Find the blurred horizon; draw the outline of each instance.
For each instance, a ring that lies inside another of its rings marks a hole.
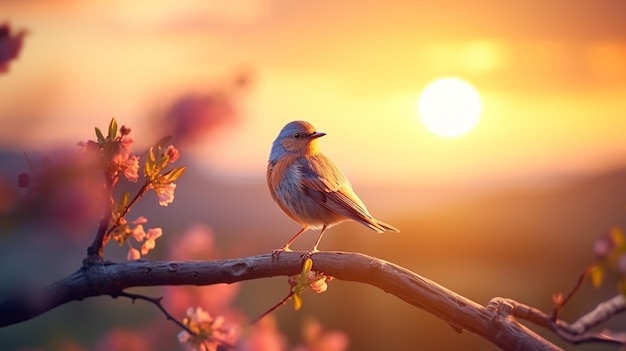
[[[328,134],[321,143],[322,150],[338,163],[354,182],[387,182],[466,185],[495,183],[562,174],[598,172],[624,162],[626,154],[623,132],[626,128],[626,64],[626,24],[619,14],[626,12],[624,1],[605,1],[595,4],[580,0],[566,3],[533,1],[511,5],[494,1],[431,3],[403,1],[381,4],[374,2],[287,2],[249,0],[233,3],[190,1],[179,4],[164,2],[109,2],[37,1],[0,3],[5,20],[10,20],[15,28],[28,30],[22,54],[0,81],[0,147],[19,150],[72,144],[112,117],[136,129],[135,142],[147,147],[169,108],[184,96],[231,92],[227,86],[234,75],[246,75],[249,87],[237,93],[237,110],[243,117],[194,145],[196,163],[226,177],[262,177],[271,142],[285,123],[298,119],[307,120]],[[455,139],[443,139],[428,132],[420,123],[415,106],[420,92],[432,80],[445,76],[459,76],[474,85],[483,99],[483,116],[474,131]]]

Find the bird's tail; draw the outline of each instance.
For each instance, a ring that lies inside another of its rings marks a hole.
[[[377,220],[376,219],[377,224],[384,229],[384,231],[400,232],[398,229],[393,226],[381,221]]]
[[[378,233],[383,233],[387,231],[399,232],[399,230],[391,225],[388,224],[384,222],[377,220],[370,216],[362,218],[356,219],[354,219],[358,222],[368,227],[374,231]]]

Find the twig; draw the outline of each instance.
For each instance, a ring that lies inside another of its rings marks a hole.
[[[188,327],[173,316],[165,309],[161,302],[163,297],[154,298],[140,294],[129,293],[122,291],[118,291],[120,292],[110,294],[111,297],[115,299],[119,297],[125,297],[131,299],[133,303],[137,300],[143,300],[149,302],[153,304],[159,308],[166,317],[166,319],[173,322],[193,336],[197,334],[188,328]]]
[[[198,334],[193,331],[183,323],[181,322],[167,311],[162,304],[163,297],[154,298],[141,294],[128,293],[123,291],[118,291],[120,292],[110,294],[111,297],[115,299],[118,297],[125,297],[130,299],[133,303],[137,300],[143,300],[153,304],[158,307],[165,316],[167,320],[171,321],[176,324],[188,333],[193,336],[198,336]],[[234,345],[228,343],[224,341],[220,340],[219,343],[227,349],[234,349]],[[210,350],[204,341],[201,343],[205,346],[205,350]]]
[[[108,226],[111,219],[111,206],[107,205],[105,211],[105,213],[103,217],[100,221],[96,235],[92,244],[88,247],[87,252],[87,258],[83,261],[83,265],[88,265],[103,260],[103,251],[106,240]]]
[[[293,296],[294,292],[290,290],[290,292],[282,299],[277,303],[270,308],[254,319],[248,324],[253,325],[259,322],[262,318],[271,313],[283,305]]]
[[[146,181],[134,197],[130,202],[124,209],[114,224],[109,230],[106,235],[110,235],[111,233],[118,224],[119,226],[119,221],[127,215],[132,207],[145,193],[148,189],[150,182],[151,181],[147,180]]]
[[[588,268],[580,274],[574,286],[570,290],[566,296],[559,303],[555,303],[554,308],[550,316],[552,321],[556,321],[558,318],[558,314],[563,307],[570,301],[573,296],[578,290],[582,284],[584,280],[590,271],[590,269]]]
[[[111,205],[107,206],[104,217],[101,219],[96,236],[93,243],[88,247],[87,254],[87,258],[82,264],[87,265],[92,264],[103,260],[103,253],[104,247],[108,241],[111,234],[119,224],[122,218],[124,218],[129,212],[132,207],[145,193],[148,189],[150,183],[147,179],[146,181],[134,197],[117,218],[115,222],[109,227],[109,224],[111,220],[111,213],[112,209]],[[110,195],[110,202],[114,201],[112,195]]]

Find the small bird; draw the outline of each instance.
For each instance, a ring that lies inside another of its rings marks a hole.
[[[317,248],[326,229],[347,220],[353,220],[366,226],[379,233],[387,231],[400,232],[395,227],[375,219],[368,211],[363,203],[354,192],[346,176],[337,168],[333,162],[318,150],[318,138],[327,134],[317,131],[310,123],[303,121],[292,121],[284,126],[272,144],[266,176],[269,190],[273,199],[283,212],[302,227],[282,248],[274,251],[274,256],[284,251],[291,251],[289,247],[302,233],[309,229],[321,229],[314,246],[306,255],[318,252]]]

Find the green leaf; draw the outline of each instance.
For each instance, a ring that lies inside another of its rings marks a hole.
[[[156,155],[154,151],[154,147],[150,147],[149,152],[149,159],[154,165],[156,162]]]
[[[161,171],[162,170],[166,167],[169,161],[169,156],[167,155],[162,155],[160,159],[159,158],[158,167]]]
[[[102,143],[106,140],[105,139],[101,131],[98,127],[95,127],[95,131],[98,141],[98,142]]]
[[[111,140],[115,139],[116,137],[117,132],[118,128],[115,118],[112,118],[108,128],[108,138]]]
[[[301,308],[302,304],[302,300],[299,294],[295,293],[293,295],[294,306],[294,310],[298,311]]]
[[[307,258],[303,264],[302,271],[298,276],[296,280],[296,284],[291,289],[294,294],[300,293],[304,291],[309,287],[308,274],[311,270],[313,262],[311,258]]]
[[[164,174],[164,176],[167,181],[167,182],[172,183],[178,180],[186,170],[188,168],[185,166],[181,166],[183,167],[176,168]]]
[[[120,199],[119,205],[122,209],[126,207],[128,205],[129,201],[130,193],[129,195],[128,191],[124,191],[121,196]]]
[[[598,288],[602,285],[604,278],[604,271],[603,269],[600,265],[596,264],[589,268],[589,272],[592,285],[594,288]]]
[[[152,146],[149,150],[148,156],[144,165],[144,174],[148,179],[152,179],[155,172],[155,161],[156,161],[153,148]]]
[[[311,258],[309,256],[304,262],[301,274],[306,275],[311,271],[313,262]]]

